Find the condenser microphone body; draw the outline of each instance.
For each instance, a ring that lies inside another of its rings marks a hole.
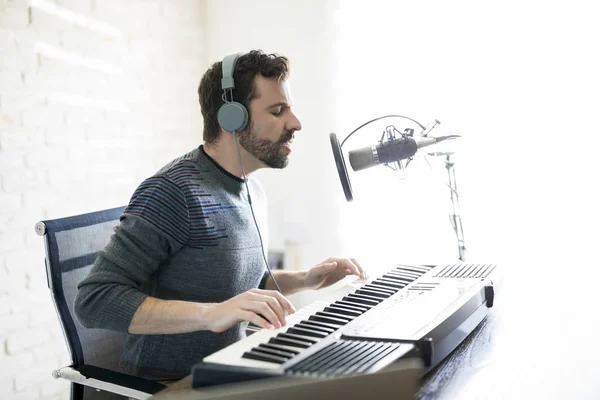
[[[372,167],[377,165],[391,163],[406,159],[411,157],[416,153],[419,148],[437,143],[442,138],[424,137],[415,138],[407,136],[403,136],[382,143],[351,151],[348,153],[349,161],[353,170],[357,171]]]

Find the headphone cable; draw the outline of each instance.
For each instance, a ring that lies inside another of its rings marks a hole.
[[[242,172],[242,175],[248,197],[248,201],[255,226],[257,230],[260,242],[262,255],[269,274],[273,281],[278,291],[283,294],[274,276],[273,275],[266,257],[265,252],[262,236],[256,219],[252,204],[251,197],[243,164],[237,138],[237,132],[233,131],[233,135],[236,146],[239,161]]]

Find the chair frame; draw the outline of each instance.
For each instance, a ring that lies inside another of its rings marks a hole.
[[[82,400],[84,395],[84,385],[100,390],[109,392],[136,399],[147,399],[157,392],[165,388],[165,386],[157,382],[110,370],[91,365],[85,364],[84,355],[74,321],[68,308],[64,294],[61,275],[63,271],[58,260],[58,247],[55,241],[51,240],[48,235],[58,232],[78,228],[109,221],[118,220],[126,207],[118,207],[109,209],[57,219],[41,221],[35,224],[35,232],[44,238],[45,252],[45,264],[48,287],[51,291],[52,299],[70,355],[72,364],[52,372],[53,377],[66,379],[71,382],[71,400]],[[95,259],[95,255],[86,255],[84,259],[76,259],[78,263],[85,262],[92,264]]]

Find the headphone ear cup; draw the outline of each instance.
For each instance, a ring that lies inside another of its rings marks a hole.
[[[230,103],[223,104],[218,111],[217,117],[219,125],[226,131],[231,133],[235,131],[236,132],[242,131],[245,127],[248,121],[248,113],[245,107],[241,103],[235,102],[228,102]]]

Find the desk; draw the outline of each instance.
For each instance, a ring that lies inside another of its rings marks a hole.
[[[557,275],[551,277],[529,274],[524,270],[517,275],[511,274],[513,279],[496,282],[496,301],[488,316],[455,351],[422,379],[416,398],[421,400],[442,399],[600,399],[600,352],[597,346],[600,323],[599,313],[595,310],[600,303],[595,294],[594,281],[572,281],[570,285],[577,285],[577,290],[568,292],[568,298],[564,297],[565,276]],[[176,384],[189,388],[189,376]]]
[[[417,399],[600,399],[600,351],[597,344],[600,320],[597,308],[600,301],[594,300],[595,280],[573,279],[576,275],[555,274],[550,276],[528,272],[527,264],[513,269],[514,273],[507,274],[512,278],[502,280],[496,291],[496,302],[488,316],[461,345],[423,379]]]

